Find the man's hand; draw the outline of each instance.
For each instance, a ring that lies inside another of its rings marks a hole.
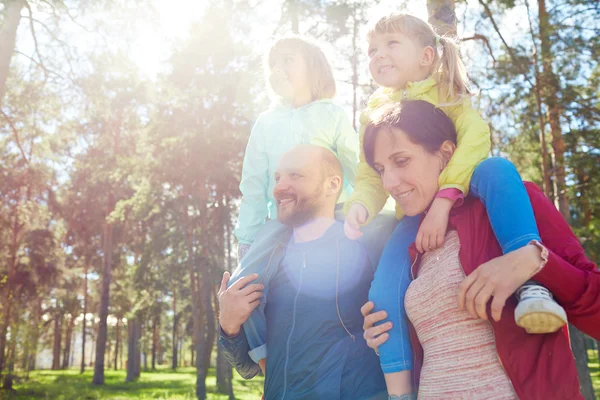
[[[449,214],[454,203],[452,200],[445,198],[435,198],[431,206],[419,228],[415,242],[416,247],[418,252],[422,253],[436,249],[443,245],[447,229]]]
[[[227,336],[236,336],[239,332],[243,323],[245,322],[255,308],[260,304],[260,300],[264,286],[261,284],[251,284],[249,283],[258,278],[258,274],[252,274],[237,281],[231,287],[227,288],[230,277],[230,273],[226,271],[223,276],[218,294],[219,308],[219,319],[221,328]]]
[[[384,332],[389,331],[392,327],[392,322],[387,322],[374,327],[374,324],[387,318],[387,314],[384,310],[371,314],[371,313],[375,306],[373,302],[369,301],[361,307],[361,312],[364,317],[364,322],[363,326],[364,332],[364,337],[369,347],[373,349],[376,353],[379,346],[388,340],[389,334]]]
[[[357,203],[353,203],[350,207],[347,214],[345,218],[344,226],[344,230],[345,234],[349,239],[354,240],[360,238],[363,234],[360,230],[360,225],[366,223],[368,216],[368,212],[366,208],[361,204]]]
[[[488,319],[486,308],[488,301],[493,297],[491,305],[492,318],[496,321],[500,321],[503,308],[507,299],[536,273],[543,261],[540,248],[534,245],[529,245],[491,260],[481,265],[476,269],[460,284],[458,297],[459,309],[467,308],[468,312],[475,318]]]

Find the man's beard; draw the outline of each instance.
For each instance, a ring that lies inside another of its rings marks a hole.
[[[313,219],[319,210],[320,205],[318,200],[321,198],[322,190],[321,185],[319,188],[309,196],[301,197],[296,197],[296,203],[292,210],[286,214],[282,215],[278,209],[278,221],[285,225],[290,225],[294,227],[300,226],[308,222]]]

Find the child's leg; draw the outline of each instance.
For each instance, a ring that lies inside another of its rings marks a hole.
[[[407,317],[404,306],[404,296],[411,279],[411,267],[412,263],[407,249],[415,240],[421,216],[409,217],[405,216],[398,224],[387,243],[383,252],[369,292],[369,299],[375,303],[375,311],[386,310],[388,317],[383,323],[390,321],[393,325],[387,341],[378,348],[381,366],[385,376],[389,394],[398,396],[412,392],[410,374],[413,364],[413,356],[408,329],[406,321]]]
[[[473,194],[480,198],[486,208],[491,225],[504,254],[518,250],[535,240],[541,241],[531,203],[521,177],[513,164],[506,159],[495,157],[482,161],[475,170],[472,178],[470,187]],[[515,314],[518,325],[523,327],[530,333],[547,333],[557,331],[566,321],[566,315],[563,309],[553,301],[550,292],[532,280],[516,292],[520,301]]]
[[[244,331],[250,348],[249,355],[256,364],[267,356],[267,346],[266,341],[267,331],[266,324],[265,307],[268,296],[269,281],[278,267],[280,261],[286,249],[279,245],[281,238],[288,234],[288,228],[273,219],[263,226],[252,245],[242,259],[238,267],[233,273],[228,286],[230,286],[240,278],[255,273],[259,276],[253,283],[262,283],[264,287],[260,304],[251,314],[243,325]]]
[[[530,200],[521,178],[515,166],[508,160],[497,157],[493,157],[482,161],[475,170],[471,180],[470,188],[472,193],[480,199],[486,208],[490,222],[504,254],[525,246],[533,240],[541,241]]]

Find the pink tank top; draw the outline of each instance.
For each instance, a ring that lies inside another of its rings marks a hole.
[[[418,276],[408,287],[405,299],[405,305],[408,316],[415,328],[424,352],[424,358],[418,395],[419,400],[434,399],[507,400],[517,399],[514,389],[501,364],[496,351],[495,339],[491,324],[487,321],[473,318],[466,310],[459,311],[457,301],[458,287],[465,277],[459,258],[460,243],[456,231],[450,231],[446,236],[445,242],[442,248],[423,254]]]

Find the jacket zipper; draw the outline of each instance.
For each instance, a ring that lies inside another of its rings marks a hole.
[[[304,270],[306,267],[306,252],[303,252],[303,262],[302,267],[300,273],[300,280],[295,298],[294,299],[292,317],[292,324],[286,345],[286,356],[284,366],[283,389],[282,400],[284,399],[287,391],[287,376],[291,339],[295,328],[296,316],[297,301],[302,288]]]
[[[336,240],[337,259],[336,266],[336,290],[335,297],[336,305],[336,309],[340,323],[346,332],[355,343],[355,336],[350,333],[350,332],[345,325],[342,319],[339,307],[339,298],[338,294],[339,282],[339,267],[340,263],[339,250],[339,240]]]

